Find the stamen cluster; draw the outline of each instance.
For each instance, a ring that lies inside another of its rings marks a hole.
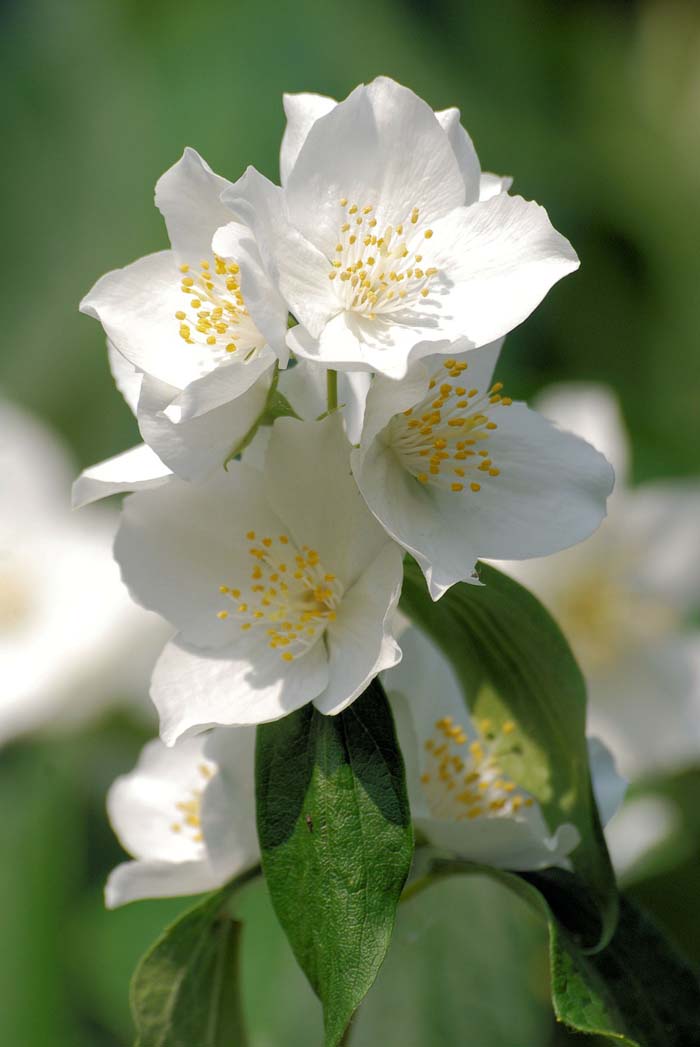
[[[282,661],[292,661],[315,643],[330,622],[336,619],[336,608],[342,595],[342,587],[335,575],[324,570],[317,551],[304,544],[299,551],[287,534],[258,539],[254,530],[246,533],[250,554],[254,561],[249,583],[243,587],[220,586],[220,593],[235,602],[235,615],[243,619],[240,626],[242,632],[265,624],[269,647],[279,651]],[[231,612],[222,609],[217,616],[222,621],[228,619]]]

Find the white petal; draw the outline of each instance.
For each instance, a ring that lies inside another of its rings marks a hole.
[[[543,836],[535,832],[528,822],[509,817],[483,817],[472,821],[440,821],[433,819],[417,819],[417,826],[435,846],[455,853],[468,860],[482,864],[519,871],[536,870],[550,867],[571,868],[568,856],[580,842],[580,835],[573,825],[562,824],[552,836]]]
[[[433,224],[434,265],[440,269],[449,283],[441,298],[441,325],[455,337],[464,335],[477,347],[496,340],[521,323],[541,301],[555,282],[579,267],[578,259],[569,242],[553,228],[545,210],[536,204],[507,194],[500,194],[488,200],[458,209]]]
[[[194,839],[194,835],[184,824],[178,832],[172,826],[182,818],[178,803],[190,800],[203,789],[206,780],[199,771],[204,759],[204,738],[184,739],[177,747],[168,750],[158,738],[144,746],[135,769],[117,778],[110,788],[107,799],[108,814],[112,827],[125,849],[137,859],[172,862],[203,861],[206,855],[203,843]]]
[[[280,183],[284,186],[295,163],[300,150],[313,124],[337,105],[335,100],[326,96],[309,93],[287,94],[283,95],[284,109],[287,121],[282,140],[280,155]]]
[[[700,483],[690,481],[657,481],[638,488],[624,501],[624,516],[619,512],[620,531],[627,548],[634,550],[636,561],[633,571],[634,583],[642,594],[657,595],[660,600],[684,613],[691,612],[697,607],[700,588]]]
[[[180,261],[196,264],[202,259],[208,259],[211,255],[211,239],[216,229],[231,220],[231,213],[220,200],[221,193],[232,184],[213,172],[209,166],[194,149],[187,147],[180,160],[161,176],[156,186],[155,201],[165,220],[172,246]]]
[[[214,870],[205,861],[181,862],[134,861],[121,864],[110,873],[105,889],[105,904],[108,909],[113,909],[132,901],[150,898],[174,897],[198,894],[218,888],[226,882],[227,877]]]
[[[74,508],[79,508],[102,498],[119,493],[158,487],[166,481],[172,474],[170,470],[147,444],[141,444],[84,470],[73,484],[72,493],[72,504]]]
[[[264,409],[273,372],[268,368],[256,382],[235,399],[211,410],[177,422],[173,421],[168,410],[173,392],[173,388],[148,377],[144,380],[138,411],[139,426],[142,436],[167,466],[180,477],[189,481],[200,481],[222,466],[233,450],[245,437]]]
[[[257,327],[273,350],[283,366],[287,365],[288,355],[285,343],[288,313],[287,306],[265,268],[251,230],[239,223],[232,222],[216,231],[212,243],[213,252],[222,257],[234,259],[240,268],[240,284],[246,307]]]
[[[403,575],[403,559],[400,549],[392,543],[386,543],[384,548],[351,589],[345,593],[339,606],[336,621],[328,626],[327,637],[329,653],[329,679],[327,687],[314,701],[315,707],[325,714],[334,715],[340,712],[359,696],[380,671],[389,669],[400,661],[401,651],[392,635],[393,614],[399,599]]]
[[[159,712],[161,737],[167,745],[172,745],[185,734],[204,730],[215,725],[248,725],[279,719],[310,701],[325,687],[328,679],[328,660],[323,642],[318,642],[302,656],[291,662],[282,662],[278,653],[269,649],[266,638],[252,631],[243,637],[239,634],[230,646],[206,651],[189,646],[179,637],[166,646],[154,670],[150,694]]]
[[[547,555],[581,541],[595,531],[605,516],[605,501],[613,486],[613,471],[603,457],[588,444],[569,433],[561,432],[523,404],[515,403],[508,407],[497,406],[489,412],[499,428],[489,436],[488,449],[501,472],[496,478],[486,477],[475,497],[469,498],[464,519],[480,558],[515,559]]]
[[[208,647],[221,647],[239,636],[239,627],[234,618],[219,620],[216,615],[222,608],[221,584],[238,584],[250,575],[250,557],[244,535],[249,529],[275,534],[284,529],[281,522],[268,507],[263,494],[263,479],[257,471],[234,461],[229,470],[196,487],[174,478],[156,490],[131,495],[124,502],[122,520],[115,543],[115,557],[121,566],[123,578],[137,602],[161,614],[181,630],[187,640]]]
[[[614,818],[606,830],[606,840],[617,876],[628,881],[633,879],[644,858],[652,851],[669,852],[669,843],[683,831],[683,818],[675,802],[666,797],[646,794],[629,800]],[[671,852],[674,859],[678,858],[675,848]]]
[[[183,420],[193,419],[203,414],[232,403],[246,394],[257,381],[266,375],[270,381],[276,358],[270,349],[266,347],[248,362],[232,361],[219,366],[211,372],[194,381],[184,390],[175,396],[172,402],[172,409],[169,413],[173,421],[179,422]]]
[[[421,743],[434,734],[435,720],[448,716],[469,734],[474,730],[464,695],[450,662],[430,639],[412,624],[401,636],[402,660],[396,667],[383,674],[383,683],[390,694],[400,694],[408,703],[417,738]]]
[[[612,391],[604,385],[580,383],[562,383],[547,388],[540,393],[532,404],[539,412],[565,430],[571,431],[591,444],[605,456],[615,469],[616,492],[627,483],[629,456],[629,445],[618,401]]]
[[[218,771],[205,790],[202,800],[201,811],[202,830],[211,866],[226,873],[229,878],[259,861],[259,847],[256,828],[255,805],[255,727],[246,727],[218,727],[205,736],[205,756],[217,764]]]
[[[434,113],[436,118],[445,131],[452,147],[463,177],[465,193],[463,203],[469,205],[481,197],[479,192],[481,173],[480,164],[472,140],[461,124],[461,118],[460,111],[454,107]]]
[[[482,172],[480,176],[479,197],[481,201],[487,200],[503,192],[507,192],[511,188],[513,181],[512,177],[506,176],[501,176],[488,172]]]
[[[81,311],[100,320],[109,339],[134,368],[152,375],[178,388],[183,388],[215,367],[216,363],[211,355],[203,353],[201,346],[187,344],[180,335],[175,313],[181,309],[183,297],[180,287],[181,277],[172,251],[162,251],[140,259],[125,268],[112,271],[101,277],[80,304]]]
[[[289,348],[301,358],[342,370],[380,373],[398,381],[405,377],[409,363],[427,355],[449,350],[453,343],[430,318],[428,326],[419,326],[419,318],[413,323],[396,323],[390,318],[378,316],[373,320],[351,311],[344,311],[334,316],[320,331],[320,338],[312,337],[311,332],[302,327],[296,327],[289,331],[287,338]]]
[[[112,342],[108,339],[107,344],[109,365],[112,376],[119,391],[134,414],[136,414],[137,406],[143,377],[143,373],[139,371],[123,356]]]
[[[420,209],[422,221],[430,222],[463,202],[464,183],[450,142],[429,107],[411,91],[381,76],[367,87],[359,86],[350,96],[313,124],[306,138],[287,181],[286,192],[290,221],[328,257],[332,259],[343,212],[338,200],[347,198],[361,206],[373,205],[381,222],[395,225],[407,220],[415,206]]]
[[[270,505],[284,522],[299,548],[306,545],[317,551],[324,568],[335,573],[345,589],[351,586],[384,546],[387,537],[367,509],[352,477],[349,459],[350,446],[343,431],[341,418],[336,413],[320,422],[306,423],[290,418],[278,419],[273,428],[266,461],[265,488]]]
[[[622,804],[628,785],[627,780],[620,776],[617,771],[613,754],[598,738],[591,737],[587,740],[592,787],[603,826],[607,824]]]
[[[612,750],[623,774],[633,781],[649,775],[674,773],[697,763],[700,756],[700,641],[695,633],[671,636],[643,647],[638,646],[607,668],[599,669],[589,680],[589,730],[602,737]]]

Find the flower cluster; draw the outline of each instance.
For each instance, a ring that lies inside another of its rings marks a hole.
[[[577,255],[540,206],[509,193],[510,180],[485,173],[455,108],[436,113],[408,89],[381,77],[340,102],[314,95],[287,96],[279,187],[251,168],[234,184],[219,176],[191,149],[157,182],[156,198],[172,247],[103,276],[80,305],[105,328],[114,378],[135,414],[144,443],[86,471],[75,484],[76,504],[127,491],[114,553],[136,602],[162,615],[175,629],[154,670],[151,693],[160,716],[162,741],[147,748],[136,776],[115,785],[110,808],[117,830],[139,862],[116,873],[110,888],[112,901],[149,893],[162,862],[198,863],[198,883],[219,881],[251,860],[251,847],[218,843],[207,819],[226,780],[226,744],[248,746],[249,726],[277,719],[311,701],[322,714],[338,715],[381,673],[390,691],[401,653],[397,613],[406,552],[419,563],[434,601],[458,581],[478,584],[477,558],[522,559],[552,554],[588,537],[602,521],[614,477],[606,459],[581,438],[562,430],[508,395],[494,375],[504,336],[531,313],[555,282],[578,267]],[[426,715],[434,727],[423,739],[414,813],[441,839],[462,839],[468,852],[517,869],[562,864],[578,839],[571,825],[549,831],[535,801],[499,771],[498,756],[509,735],[506,722],[493,734],[460,714],[431,708],[429,689],[409,701],[416,730]],[[127,811],[139,809],[144,829],[131,831]],[[241,758],[234,777],[250,781],[249,764]],[[165,791],[152,784],[165,774],[174,784]]]

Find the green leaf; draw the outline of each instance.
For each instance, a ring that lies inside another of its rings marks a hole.
[[[310,704],[281,720],[258,727],[256,761],[258,829],[264,869],[273,905],[300,965],[323,1004],[327,1047],[338,1045],[357,1006],[372,985],[389,945],[397,903],[411,863],[413,837],[402,761],[387,700],[377,680],[348,709],[333,718],[322,715]]]
[[[440,878],[456,874],[485,874],[507,886],[531,904],[546,920],[549,932],[551,997],[557,1019],[576,1031],[601,1036],[625,1047],[689,1047],[700,1042],[700,982],[697,974],[647,915],[626,898],[620,898],[620,916],[614,935],[605,948],[592,954],[581,949],[573,937],[560,925],[543,895],[522,876],[472,863],[436,859],[422,882],[426,885]]]
[[[584,919],[578,918],[579,906],[569,906],[569,925],[588,945],[601,947],[613,934],[617,912],[617,897],[613,874],[591,788],[585,732],[586,696],[584,680],[565,638],[547,611],[530,592],[491,566],[479,563],[480,586],[461,583],[452,587],[438,602],[432,602],[417,564],[407,560],[401,606],[407,615],[431,637],[452,663],[475,719],[514,723],[511,754],[499,759],[508,774],[537,798],[551,830],[566,821],[577,827],[582,840],[571,856],[575,876],[562,874],[550,898],[557,911],[568,893],[584,893],[594,901]]]
[[[241,926],[224,911],[232,890],[257,873],[251,872],[243,875],[221,890],[208,896],[169,927],[144,956],[136,970],[131,984],[131,1007],[137,1031],[136,1047],[231,1047],[245,1047],[247,1042],[241,1012],[238,979],[238,954]]]

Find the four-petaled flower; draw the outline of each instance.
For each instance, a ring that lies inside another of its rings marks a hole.
[[[424,359],[412,367],[403,382],[376,376],[367,398],[361,444],[352,454],[353,473],[367,504],[390,535],[414,556],[424,572],[433,598],[438,599],[455,581],[472,579],[477,558],[517,559],[546,555],[581,541],[594,531],[605,515],[605,502],[613,484],[613,471],[603,457],[581,438],[560,430],[521,403],[514,403],[491,378],[499,354],[499,345]]]
[[[298,102],[287,99],[293,122],[282,150],[283,188],[276,187],[251,168],[233,187],[225,190],[221,197],[254,232],[260,250],[300,326],[289,332],[288,343],[296,354],[338,369],[367,370],[402,379],[410,363],[425,355],[449,351],[450,343],[462,336],[473,349],[505,335],[527,317],[555,282],[578,267],[578,258],[567,240],[554,230],[543,207],[501,191],[505,182],[492,177],[481,186],[480,165],[470,140],[460,126],[457,109],[437,115],[411,91],[384,77],[366,86],[359,86],[340,104],[306,95]]]
[[[397,663],[401,653],[390,631],[402,579],[402,555],[365,506],[350,473],[349,446],[336,413],[324,421],[309,423],[281,418],[274,427],[263,472],[239,462],[199,487],[173,478],[153,490],[134,493],[126,501],[114,551],[132,595],[145,606],[158,611],[180,630],[177,637],[167,645],[154,672],[151,695],[161,715],[161,737],[170,745],[184,733],[217,724],[246,724],[274,720],[311,701],[324,713],[336,714],[362,693],[376,673]]]

